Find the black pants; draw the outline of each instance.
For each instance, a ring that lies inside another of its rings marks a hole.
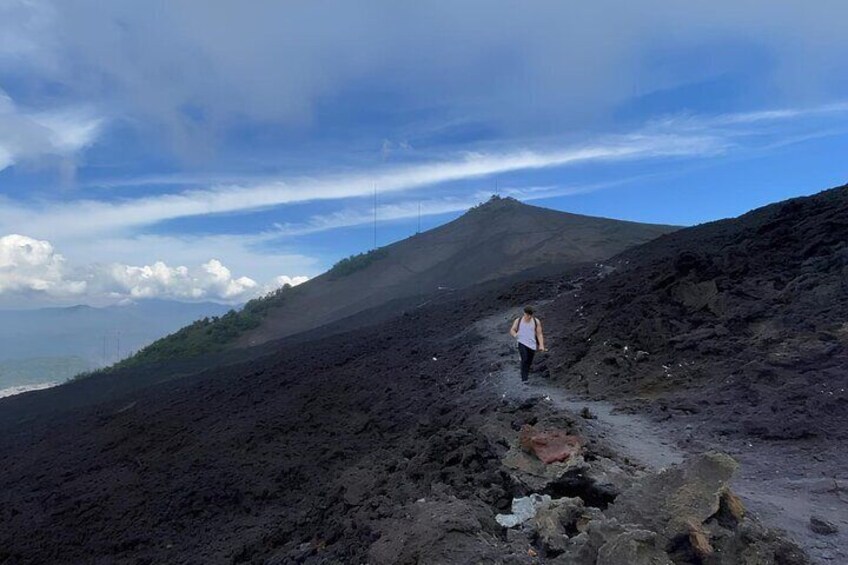
[[[527,381],[528,379],[531,365],[536,351],[523,344],[519,343],[518,346],[521,363],[521,381]]]

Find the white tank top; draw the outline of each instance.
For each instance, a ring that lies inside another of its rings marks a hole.
[[[524,315],[519,318],[518,332],[517,341],[532,350],[537,350],[536,331],[536,321],[533,317],[528,323],[524,319]]]

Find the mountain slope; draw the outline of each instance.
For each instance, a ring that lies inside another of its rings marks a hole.
[[[519,429],[525,424],[584,435],[583,419],[555,411],[546,400],[506,400],[492,381],[492,370],[504,361],[499,355],[479,356],[486,339],[474,322],[556,291],[556,281],[483,291],[428,306],[375,327],[299,344],[281,342],[271,355],[140,390],[87,409],[39,418],[16,418],[0,436],[0,517],[0,561],[14,564],[101,562],[154,563],[513,563],[518,564],[596,562],[602,546],[631,538],[651,541],[653,534],[627,519],[627,531],[609,518],[620,495],[644,472],[610,450],[603,440],[588,440],[584,453],[549,471],[540,470],[541,461],[522,451]],[[752,520],[723,522],[716,512],[708,533],[723,563],[739,563],[752,552],[765,563],[807,563],[797,549],[758,527]],[[494,517],[508,511],[514,499],[541,491],[581,511],[543,541],[530,523],[507,534]],[[681,527],[652,504],[642,504],[638,514],[656,521],[655,529]],[[709,498],[723,483],[713,481],[705,487],[683,483],[679,498]],[[667,550],[682,564],[699,564],[684,536]],[[29,398],[0,399],[0,419],[28,403]],[[567,535],[563,527],[591,528],[591,536]],[[87,383],[76,382],[45,393],[66,393]],[[665,546],[646,548],[669,563]],[[127,380],[120,371],[94,378]],[[612,557],[606,563],[630,563],[631,559]],[[51,394],[31,393],[23,397],[50,398]]]
[[[441,294],[530,271],[552,273],[565,266],[602,260],[634,245],[638,245],[677,228],[576,215],[522,204],[514,199],[493,197],[490,201],[474,208],[458,219],[440,227],[368,253],[342,260],[326,273],[294,288],[285,288],[268,297],[249,302],[242,311],[212,322],[195,324],[157,342],[123,365],[133,365],[218,352],[229,346],[250,347],[338,322],[368,310],[375,314],[383,308],[374,322],[393,316],[387,307],[401,308],[414,306]]]
[[[771,205],[736,218],[681,230],[624,253],[610,262],[615,271],[583,280],[572,293],[566,293],[547,309],[554,353],[549,364],[558,381],[596,396],[612,396],[649,402],[652,409],[668,418],[677,413],[719,434],[750,435],[771,439],[815,437],[848,438],[848,286],[848,186],[811,196]]]
[[[260,327],[247,333],[239,342],[243,345],[252,345],[311,329],[398,298],[429,295],[435,292],[461,288],[528,270],[603,260],[627,248],[650,240],[676,228],[576,215],[527,205],[510,198],[494,198],[488,202],[473,209],[455,221],[381,249],[379,255],[359,269],[340,275],[331,271],[299,287],[297,297],[272,310]]]

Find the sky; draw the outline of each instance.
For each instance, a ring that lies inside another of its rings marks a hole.
[[[688,0],[563,2],[555,1],[359,2],[175,1],[0,0],[0,307],[24,308],[85,303],[101,305],[154,298],[241,303],[286,283],[297,284],[324,271],[339,259],[372,248],[374,190],[377,194],[378,246],[402,239],[422,230],[448,222],[493,193],[564,211],[645,222],[690,225],[736,215],[768,203],[848,183],[848,4],[841,0]]]

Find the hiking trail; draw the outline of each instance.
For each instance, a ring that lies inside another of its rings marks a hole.
[[[618,412],[613,404],[604,401],[584,400],[574,397],[565,389],[552,385],[533,372],[527,384],[520,381],[518,354],[514,340],[508,333],[511,322],[521,313],[519,309],[513,309],[486,318],[476,323],[474,328],[486,338],[476,351],[488,374],[487,381],[500,397],[519,401],[541,396],[558,408],[571,413],[576,417],[586,407],[595,417],[583,420],[585,427],[590,434],[604,441],[625,457],[648,468],[659,469],[681,462],[684,455],[660,428],[642,416]],[[537,353],[535,364],[547,353]]]
[[[742,464],[737,476],[733,480],[734,491],[740,495],[749,511],[768,526],[782,529],[803,546],[815,563],[844,562],[846,555],[844,541],[848,536],[844,514],[844,506],[848,500],[845,475],[834,471],[813,473],[808,470],[798,473],[812,459],[810,451],[820,451],[819,459],[828,452],[821,446],[786,451],[785,446],[770,446],[765,441],[754,447],[751,443],[741,446],[728,443],[713,445],[708,442],[700,445],[728,452]],[[579,418],[582,410],[587,407],[595,418],[581,420],[588,435],[604,442],[624,457],[647,468],[658,470],[683,461],[685,453],[676,443],[674,430],[663,428],[642,415],[620,412],[612,402],[582,399],[531,371],[529,382],[521,383],[519,359],[514,340],[508,333],[512,321],[522,313],[519,307],[479,320],[472,329],[485,337],[476,352],[483,369],[488,373],[486,382],[498,397],[519,401],[542,396],[554,406]],[[839,534],[832,536],[820,536],[810,532],[807,523],[811,514],[821,516],[841,526]],[[534,366],[544,359],[545,353],[537,353]]]

